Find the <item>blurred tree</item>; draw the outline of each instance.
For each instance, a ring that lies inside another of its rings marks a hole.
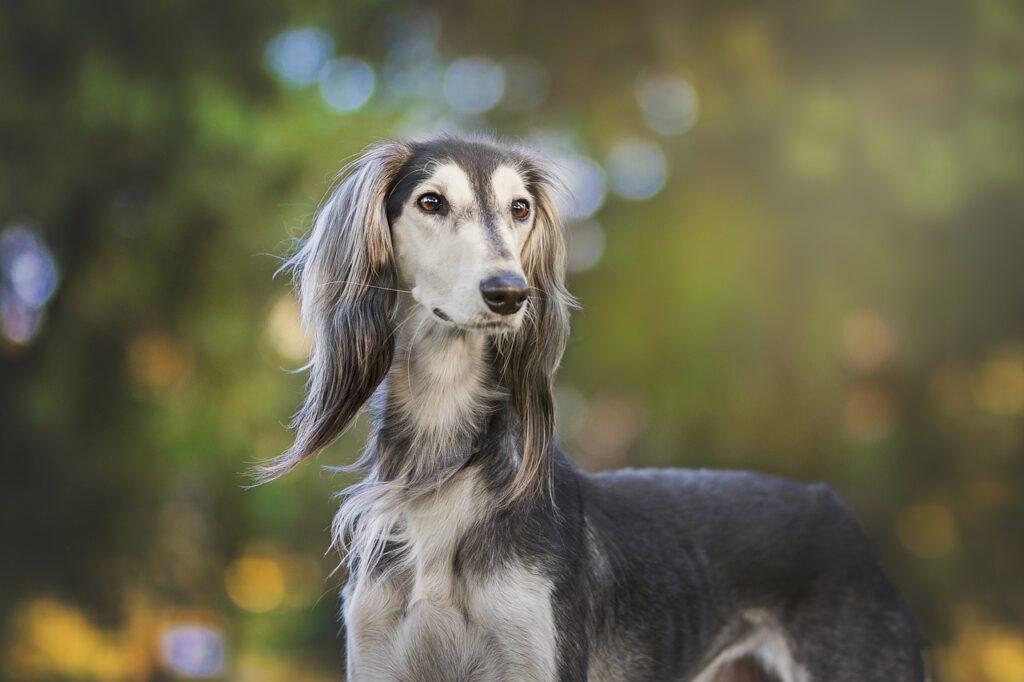
[[[78,6],[54,2],[9,2],[0,7],[0,261],[4,269],[0,299],[0,437],[6,474],[0,508],[8,528],[0,578],[0,616],[24,612],[65,625],[84,642],[91,629],[43,597],[74,605],[110,628],[139,629],[138,591],[153,608],[206,609],[229,637],[233,670],[258,653],[282,661],[281,679],[338,669],[333,578],[320,587],[334,559],[317,560],[327,545],[328,495],[345,481],[307,470],[263,490],[242,491],[246,466],[288,445],[282,423],[298,401],[302,378],[282,371],[301,364],[304,344],[284,278],[272,279],[289,236],[302,232],[331,173],[368,141],[385,136],[454,127],[527,137],[562,161],[577,200],[568,206],[574,290],[583,301],[558,387],[563,440],[583,466],[662,465],[747,467],[834,484],[848,498],[940,648],[940,670],[964,679],[1019,680],[1024,651],[1024,497],[1024,229],[1024,78],[1024,11],[1010,0],[890,3],[808,2],[773,8],[731,2],[443,3],[431,9],[381,2],[104,2]],[[29,311],[13,297],[41,270],[16,265],[15,247],[51,254],[60,276],[55,295]],[[362,437],[353,432],[323,459],[350,460]],[[119,678],[156,677],[156,663]],[[24,321],[34,309],[45,317],[37,330]]]

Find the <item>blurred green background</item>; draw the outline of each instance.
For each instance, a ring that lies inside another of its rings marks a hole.
[[[62,2],[41,0],[0,5],[0,411],[2,554],[0,565],[0,677],[12,680],[339,679],[344,662],[337,621],[337,556],[325,554],[334,492],[347,482],[312,464],[262,489],[243,490],[248,466],[287,447],[286,420],[300,400],[305,339],[277,259],[306,227],[332,173],[370,140],[442,130],[482,130],[527,139],[558,161],[576,195],[567,205],[573,289],[583,303],[558,381],[559,430],[567,450],[587,470],[630,465],[744,467],[834,485],[852,505],[932,641],[936,680],[1024,681],[1024,8],[1013,0],[870,2],[830,0],[748,5],[732,1],[444,2],[429,6],[373,0]],[[361,425],[318,458],[321,464],[351,462],[365,433]]]

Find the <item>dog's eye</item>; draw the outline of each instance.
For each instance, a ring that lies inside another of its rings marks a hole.
[[[442,212],[445,207],[445,200],[441,195],[434,193],[427,193],[417,198],[417,206],[423,211],[429,213],[437,213]]]
[[[519,199],[512,202],[511,207],[512,216],[518,220],[524,220],[530,213],[530,206],[528,202],[521,199]]]

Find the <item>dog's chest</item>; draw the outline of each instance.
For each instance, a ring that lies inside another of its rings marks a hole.
[[[461,474],[429,499],[422,500],[403,513],[402,528],[406,548],[400,565],[385,578],[365,576],[352,580],[344,590],[344,614],[347,631],[349,678],[355,680],[549,680],[555,678],[555,635],[549,579],[516,560],[489,571],[455,571],[455,553],[469,532],[480,532],[478,523],[488,512],[475,477]],[[482,540],[497,542],[497,537]]]

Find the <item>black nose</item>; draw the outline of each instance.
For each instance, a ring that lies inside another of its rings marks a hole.
[[[513,274],[501,274],[485,278],[480,284],[480,288],[484,301],[493,312],[503,315],[509,315],[515,313],[521,308],[527,297],[528,289],[526,281],[521,276]]]

